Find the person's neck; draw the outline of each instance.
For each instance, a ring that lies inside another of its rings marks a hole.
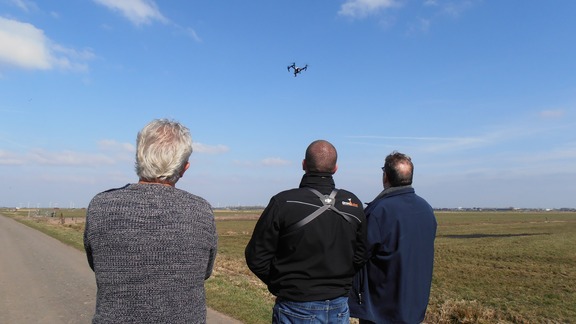
[[[149,180],[140,179],[138,183],[141,184],[151,184],[162,185],[166,186],[175,187],[175,185],[170,183],[166,181],[160,180],[149,181]]]

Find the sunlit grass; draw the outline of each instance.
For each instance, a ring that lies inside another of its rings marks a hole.
[[[449,214],[437,213],[439,227],[436,242],[435,266],[432,299],[428,315],[430,322],[435,322],[445,301],[452,301],[452,307],[459,302],[464,309],[473,305],[482,309],[481,313],[491,313],[499,321],[524,322],[567,322],[576,317],[576,311],[573,306],[576,301],[576,279],[573,270],[576,265],[576,255],[572,247],[576,244],[576,213],[549,213],[545,214],[529,213],[492,213],[488,214],[476,213]]]
[[[576,213],[534,212],[529,213],[503,212],[437,212],[438,230],[436,241],[435,267],[431,297],[426,319],[427,323],[570,323],[576,316],[576,252],[573,248],[576,244]],[[206,283],[208,306],[247,323],[269,323],[274,299],[263,284],[248,270],[244,260],[244,250],[255,224],[258,210],[244,213],[229,212],[218,213],[217,228],[219,236],[218,255],[213,275]],[[67,216],[64,227],[57,222],[45,223],[41,219],[48,217],[28,217],[21,213],[19,220],[82,250],[82,226],[74,223]]]

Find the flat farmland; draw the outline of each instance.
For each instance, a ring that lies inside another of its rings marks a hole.
[[[426,318],[427,323],[572,323],[576,317],[576,273],[576,250],[576,212],[517,212],[513,211],[493,212],[467,212],[436,212],[438,227],[436,242],[435,266],[431,298]],[[210,307],[247,323],[269,323],[274,299],[263,284],[249,271],[244,261],[244,250],[261,210],[243,211],[217,211],[215,213],[219,238],[218,255],[213,275],[207,282],[207,298]],[[66,241],[81,240],[82,226],[81,216],[66,217],[64,212],[64,224],[60,221],[44,222],[48,217],[27,217],[25,210],[17,213],[8,213],[33,226],[51,228],[42,230],[56,237],[59,229],[63,232]]]
[[[430,305],[427,313],[426,322],[433,323],[571,323],[576,317],[576,273],[576,249],[576,213],[572,212],[436,212],[438,229],[435,247],[435,267]],[[219,298],[210,298],[210,304],[218,310],[222,307],[213,304],[214,300],[231,307],[226,313],[234,313],[248,323],[270,323],[273,298],[245,265],[243,253],[259,213],[255,211],[255,216],[246,214],[223,218],[217,221],[219,236],[219,257],[218,268],[209,287],[211,294]],[[247,307],[239,307],[239,301],[244,301]],[[235,293],[223,294],[227,290]]]

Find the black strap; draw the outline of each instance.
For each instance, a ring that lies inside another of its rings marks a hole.
[[[351,217],[342,212],[335,207],[335,198],[339,189],[333,189],[329,195],[324,195],[317,190],[312,188],[307,187],[307,189],[314,193],[321,201],[323,205],[315,211],[301,220],[294,224],[293,224],[286,228],[285,234],[292,232],[297,229],[307,224],[314,219],[324,212],[329,209],[337,213],[344,218],[347,222],[352,223]]]

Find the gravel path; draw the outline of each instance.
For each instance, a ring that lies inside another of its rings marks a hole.
[[[84,253],[64,244],[57,240],[6,217],[0,215],[0,323],[7,324],[26,324],[30,323],[55,324],[66,323],[75,324],[90,323],[95,307],[96,286],[93,272],[89,267]],[[241,323],[224,315],[208,309],[207,324]]]

